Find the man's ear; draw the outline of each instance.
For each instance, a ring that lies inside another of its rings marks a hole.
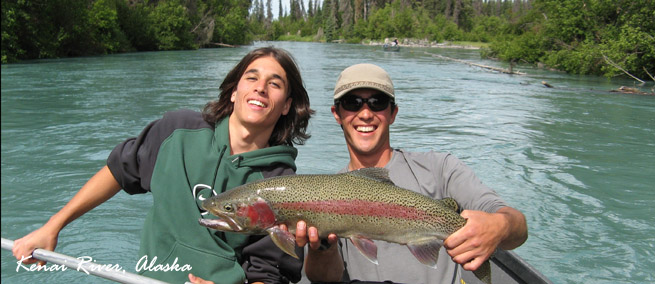
[[[282,115],[287,115],[290,110],[291,105],[292,101],[292,98],[290,97],[288,97],[285,103],[284,109],[283,110]]]
[[[394,108],[393,108],[389,123],[389,125],[393,124],[395,120],[397,114],[399,110],[399,109],[397,105],[394,105]]]
[[[341,118],[338,112],[337,106],[333,105],[331,107],[331,111],[336,121],[339,125],[343,125],[342,124]]]

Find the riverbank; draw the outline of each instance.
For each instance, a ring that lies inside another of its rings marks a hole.
[[[446,41],[442,42],[432,41],[425,39],[403,38],[405,39],[399,39],[399,45],[402,47],[422,47],[445,48],[468,49],[475,50],[488,47],[489,43],[480,42],[458,41]],[[304,36],[287,34],[279,37],[278,41],[310,42],[326,42],[320,35],[312,36]],[[346,43],[379,46],[391,43],[394,38],[386,38],[382,40],[375,40],[365,39],[359,42],[355,42],[342,39],[330,41],[333,43]]]
[[[399,45],[402,47],[420,47],[443,48],[472,49],[474,50],[483,48],[488,47],[489,43],[478,42],[450,41],[441,42],[431,41],[423,39],[406,39],[399,40]],[[367,45],[381,45],[388,44],[394,40],[387,38],[382,41],[369,40],[365,40],[360,44]]]

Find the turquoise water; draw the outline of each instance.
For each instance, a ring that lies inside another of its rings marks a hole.
[[[352,64],[362,62],[375,63],[388,70],[394,80],[400,112],[392,128],[392,146],[417,151],[433,150],[453,153],[474,169],[483,182],[496,190],[512,206],[525,213],[529,227],[529,240],[515,251],[555,283],[653,283],[655,279],[655,228],[655,97],[619,94],[607,92],[622,85],[633,86],[632,81],[609,81],[605,78],[574,76],[522,66],[516,67],[529,75],[513,76],[491,72],[459,63],[436,58],[429,54],[438,54],[498,67],[508,67],[502,63],[480,59],[477,51],[446,49],[404,49],[397,53],[384,53],[381,48],[357,45],[275,42],[229,49],[122,54],[107,56],[33,61],[2,66],[1,135],[1,225],[3,238],[16,239],[39,227],[65,204],[104,163],[111,149],[125,138],[137,135],[144,126],[167,111],[183,108],[199,110],[207,101],[216,98],[222,77],[252,48],[271,44],[289,50],[298,62],[316,114],[310,125],[312,137],[305,146],[299,146],[299,173],[333,173],[346,165],[347,153],[341,130],[330,113],[331,95],[338,72]],[[73,256],[90,256],[99,263],[117,264],[129,271],[135,271],[141,226],[152,199],[149,195],[119,194],[69,225],[60,235],[56,251]],[[9,252],[2,250],[2,283],[105,283],[110,282],[74,271],[38,272],[21,270]],[[540,81],[546,81],[557,88],[544,88]]]

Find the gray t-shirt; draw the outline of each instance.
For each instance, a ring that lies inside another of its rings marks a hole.
[[[398,186],[438,199],[449,197],[454,198],[462,209],[477,210],[492,213],[507,205],[494,191],[481,183],[472,170],[457,158],[447,153],[427,152],[410,152],[394,149],[391,160],[385,167],[389,172],[390,179]],[[460,266],[453,262],[445,250],[441,248],[436,270],[422,264],[414,257],[406,246],[382,241],[374,241],[378,248],[378,266],[366,259],[349,240],[342,241],[342,253],[350,280],[373,281],[392,281],[398,283],[460,283]],[[340,171],[345,172],[347,168]]]

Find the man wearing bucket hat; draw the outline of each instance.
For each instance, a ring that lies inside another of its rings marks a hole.
[[[310,249],[306,261],[306,273],[309,279],[315,281],[388,281],[404,283],[460,283],[461,268],[475,271],[497,248],[514,249],[527,240],[527,227],[525,218],[521,212],[508,206],[495,192],[483,184],[463,162],[448,153],[428,152],[409,152],[391,147],[389,129],[395,119],[399,109],[395,103],[396,97],[392,80],[385,70],[373,64],[357,64],[344,69],[338,78],[334,91],[334,104],[331,109],[336,121],[342,128],[350,157],[349,163],[341,172],[370,167],[383,167],[389,170],[390,179],[398,186],[438,199],[453,197],[463,209],[461,216],[467,219],[466,225],[446,239],[435,270],[420,264],[405,246],[377,241],[379,265],[371,263],[349,242],[341,242],[342,246],[333,246],[325,251]],[[296,233],[299,246],[309,242],[312,248],[317,248],[318,234],[315,228],[305,231],[302,223]],[[335,243],[336,236],[330,235],[330,243]],[[334,247],[341,247],[341,260],[338,250]]]

